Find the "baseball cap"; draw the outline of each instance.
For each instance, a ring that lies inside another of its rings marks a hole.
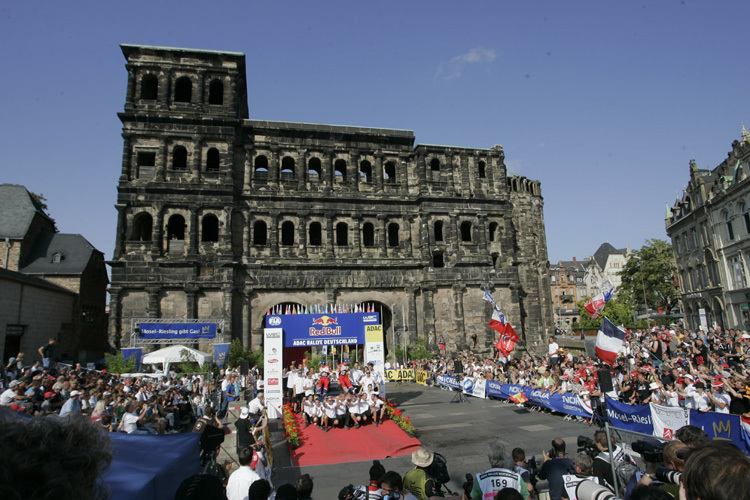
[[[243,407],[241,410],[240,417],[242,419],[246,419],[249,415],[249,411],[247,407]]]
[[[714,387],[723,387],[724,383],[720,380],[716,380],[711,384],[713,388]]]
[[[72,390],[70,394],[71,397],[77,396],[81,394],[81,392],[77,390]]]
[[[649,389],[652,390],[658,390],[659,388],[658,384],[654,382],[651,382],[649,386]]]
[[[21,382],[17,380],[14,380],[10,382],[9,387],[12,388],[13,388],[21,384]]]

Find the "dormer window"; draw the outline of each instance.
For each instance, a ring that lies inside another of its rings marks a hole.
[[[63,259],[63,255],[62,252],[57,252],[52,255],[52,263],[59,264],[61,263]]]

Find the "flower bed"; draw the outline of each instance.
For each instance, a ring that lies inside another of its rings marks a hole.
[[[285,430],[284,434],[282,435],[293,449],[300,446],[300,441],[299,432],[295,418],[295,414],[293,413],[291,404],[286,404],[282,407],[283,423]]]
[[[410,421],[410,416],[404,416],[401,410],[397,408],[396,404],[391,401],[386,399],[385,401],[387,414],[391,419],[395,423],[410,436],[413,436],[416,430],[415,426]]]

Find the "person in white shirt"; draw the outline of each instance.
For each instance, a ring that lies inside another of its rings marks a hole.
[[[309,372],[308,372],[303,379],[302,384],[304,392],[304,396],[307,397],[314,394],[314,381]]]
[[[359,392],[364,374],[360,367],[360,363],[355,363],[349,374],[349,379],[353,386],[353,389],[355,393]]]
[[[700,381],[695,383],[692,393],[689,393],[694,404],[693,408],[701,412],[705,412],[710,411],[711,407],[711,401],[708,395],[705,391],[705,384]]]
[[[301,411],[301,405],[303,400],[305,396],[305,377],[298,373],[294,380],[293,395],[293,410],[296,414]],[[312,382],[310,379],[310,386],[312,391]]]
[[[335,426],[341,425],[344,429],[349,429],[350,425],[350,419],[348,409],[348,396],[342,393],[337,397],[335,411],[336,409],[336,415],[334,423]]]
[[[251,485],[261,478],[250,466],[253,456],[253,450],[247,447],[240,450],[238,458],[240,466],[237,470],[233,472],[229,478],[226,488],[226,492],[227,500],[248,500],[248,491]]]
[[[724,391],[724,383],[720,380],[712,382],[713,393],[707,393],[714,406],[714,411],[719,413],[730,414],[729,406],[730,408],[731,399],[730,395]]]
[[[349,406],[349,412],[351,417],[355,423],[355,428],[359,428],[363,424],[367,422],[369,414],[369,404],[367,401],[367,396],[365,393],[361,393],[358,399],[352,401]]]
[[[393,498],[397,498],[405,500],[419,500],[414,495],[407,490],[403,489],[403,480],[400,474],[394,471],[388,471],[381,479],[381,490],[384,497]]]
[[[336,398],[332,397],[327,397],[322,404],[323,408],[323,414],[321,418],[322,422],[321,426],[324,432],[328,432],[331,425],[337,425],[336,414],[336,409],[337,405]]]
[[[384,403],[375,392],[370,395],[370,409],[372,416],[371,418],[376,428],[382,422],[385,412],[385,407]]]
[[[265,401],[263,393],[258,393],[257,397],[248,403],[248,412],[252,415],[260,416],[263,412],[265,408]]]
[[[315,407],[314,399],[314,395],[311,394],[303,401],[302,412],[304,423],[304,427],[306,427],[312,423],[314,424],[318,424],[317,410]]]
[[[549,358],[549,362],[550,366],[554,366],[558,364],[559,360],[559,345],[556,343],[554,335],[549,339],[548,352]]]

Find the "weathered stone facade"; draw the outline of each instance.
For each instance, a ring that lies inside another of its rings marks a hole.
[[[552,326],[541,183],[507,174],[502,146],[483,149],[418,144],[411,131],[252,120],[248,119],[244,55],[237,53],[122,45],[128,69],[128,90],[122,120],[124,142],[122,168],[118,189],[118,230],[112,267],[110,342],[116,347],[128,342],[132,317],[191,318],[225,318],[225,333],[249,346],[259,345],[267,309],[279,304],[374,303],[382,312],[387,336],[413,340],[421,336],[431,344],[442,334],[453,348],[464,346],[473,332],[488,346],[495,336],[487,327],[491,311],[482,298],[482,286],[489,287],[529,348],[535,348]]]

